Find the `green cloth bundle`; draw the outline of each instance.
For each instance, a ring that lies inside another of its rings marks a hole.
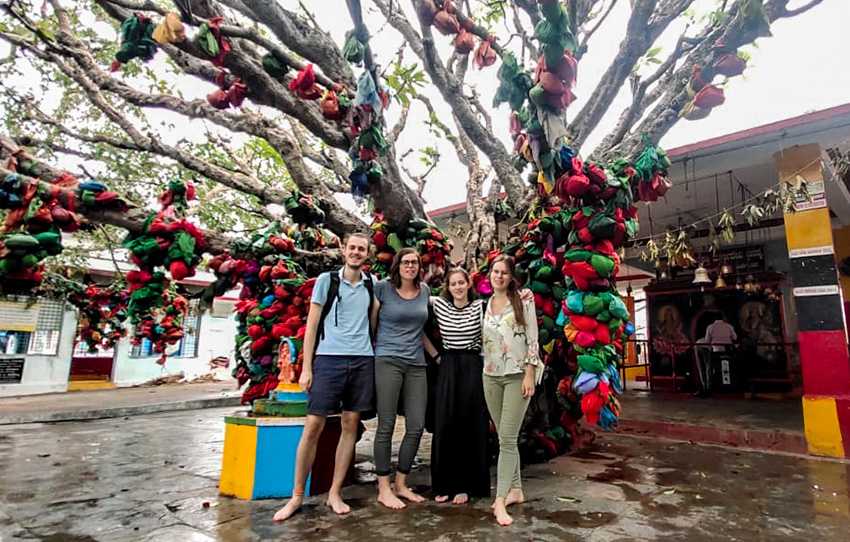
[[[264,54],[261,60],[263,68],[270,76],[276,79],[282,78],[289,72],[289,67],[278,59],[272,52]]]
[[[347,61],[356,65],[362,65],[364,58],[365,44],[358,40],[355,30],[351,30],[346,33],[345,43],[342,50],[343,56]]]
[[[512,110],[519,111],[522,107],[528,95],[529,91],[534,85],[531,75],[520,68],[515,56],[512,53],[508,52],[502,56],[502,64],[498,71],[499,86],[496,91],[493,101],[493,106],[497,107],[502,103],[508,102]]]
[[[194,41],[195,45],[206,55],[211,58],[214,58],[218,56],[220,52],[220,48],[218,40],[207,23],[203,22],[200,27],[199,30],[195,36]]]
[[[123,21],[120,28],[121,44],[115,55],[115,61],[119,64],[124,64],[135,58],[139,58],[145,61],[151,60],[156,52],[157,44],[153,37],[155,26],[152,20],[140,14],[134,14]],[[118,67],[113,63],[113,71]]]

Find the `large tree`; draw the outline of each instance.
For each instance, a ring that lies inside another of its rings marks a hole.
[[[1,99],[6,134],[46,165],[77,164],[76,170],[103,179],[141,208],[147,208],[159,185],[173,177],[202,179],[197,216],[210,231],[229,232],[254,228],[270,218],[269,204],[281,204],[292,189],[314,195],[328,212],[328,226],[338,234],[366,227],[362,220],[335,196],[349,191],[351,127],[324,117],[317,101],[302,100],[287,88],[297,71],[312,63],[321,88],[356,89],[359,71],[346,61],[341,45],[344,38],[323,31],[313,13],[328,9],[329,5],[267,1],[203,0],[172,2],[148,0],[95,0],[70,3],[54,0],[38,5],[24,0],[4,1],[0,25],[0,38],[10,46],[10,54],[0,66],[0,78],[30,85],[4,85]],[[369,45],[363,9],[376,9],[403,38],[405,46],[378,67],[368,46],[364,66],[388,84],[401,107],[395,125],[385,127],[389,150],[378,159],[384,175],[370,184],[371,201],[395,226],[424,215],[421,193],[429,173],[440,167],[436,153],[424,152],[426,172],[414,175],[410,161],[416,154],[396,148],[411,109],[425,110],[432,129],[450,142],[468,171],[469,262],[493,246],[493,211],[500,188],[506,191],[513,211],[523,211],[532,189],[511,162],[512,152],[492,129],[490,99],[464,83],[471,53],[453,47],[415,14],[428,6],[446,7],[442,1],[414,0],[406,4],[390,0],[347,1],[354,36]],[[589,155],[597,158],[632,157],[640,150],[642,134],[657,142],[680,118],[690,99],[689,84],[694,68],[712,63],[719,42],[731,51],[766,34],[768,22],[800,14],[822,2],[813,0],[790,7],[787,0],[716,1],[713,12],[698,21],[688,12],[695,0],[633,0],[619,49],[595,89],[564,129],[573,147],[579,148],[608,112],[624,84],[631,88],[632,102],[620,115],[615,127]],[[126,62],[116,73],[108,70],[117,50],[116,30],[136,12],[158,20],[178,4],[191,28],[223,16],[220,32],[233,47],[217,68],[195,40],[161,45],[156,63]],[[456,18],[480,39],[489,39],[496,54],[514,49],[522,62],[534,64],[540,43],[534,38],[534,26],[541,21],[540,5],[534,0],[457,2]],[[566,2],[578,61],[592,45],[618,0],[570,0]],[[238,81],[247,85],[247,105],[227,110],[218,109],[201,97],[209,90]],[[689,14],[693,19],[666,58],[660,58],[657,42],[674,21]],[[180,140],[170,135],[191,120],[206,131]],[[270,55],[289,72],[276,78],[263,68],[263,57]],[[452,113],[452,122],[441,122],[432,102],[441,98]],[[742,26],[741,19],[763,8],[764,26]],[[116,225],[129,228],[146,213],[122,216]],[[490,172],[493,177],[489,198],[483,199],[482,189]],[[49,181],[53,171],[47,166],[42,180]]]

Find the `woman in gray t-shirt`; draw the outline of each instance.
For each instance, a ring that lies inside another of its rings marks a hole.
[[[424,349],[436,355],[436,348],[424,337],[424,327],[428,317],[429,288],[420,282],[420,260],[416,249],[404,248],[396,254],[390,272],[390,278],[377,284],[375,290],[376,303],[373,309],[373,318],[377,319],[375,373],[378,423],[374,444],[374,453],[378,483],[378,501],[388,508],[397,509],[406,507],[399,497],[415,502],[423,502],[423,498],[411,490],[406,483],[424,429],[427,395],[426,363]],[[399,452],[398,466],[394,487],[390,483],[391,445],[399,399],[402,389],[406,431]]]

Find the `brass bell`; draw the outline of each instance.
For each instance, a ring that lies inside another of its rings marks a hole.
[[[731,265],[727,263],[724,263],[721,267],[719,273],[722,275],[729,275],[733,273],[733,269]]]
[[[701,263],[695,271],[695,275],[693,280],[693,284],[703,285],[710,284],[712,282],[707,271]]]
[[[728,286],[727,285],[722,275],[723,274],[719,274],[714,286],[716,288],[725,288]]]

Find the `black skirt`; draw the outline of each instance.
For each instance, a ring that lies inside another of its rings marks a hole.
[[[488,427],[489,420],[484,397],[482,379],[483,361],[480,353],[471,351],[449,351],[442,355],[438,369],[433,403],[434,409],[434,429],[432,441],[431,460],[432,489],[435,495],[454,495],[465,492],[472,497],[490,497],[490,477],[487,453]]]

